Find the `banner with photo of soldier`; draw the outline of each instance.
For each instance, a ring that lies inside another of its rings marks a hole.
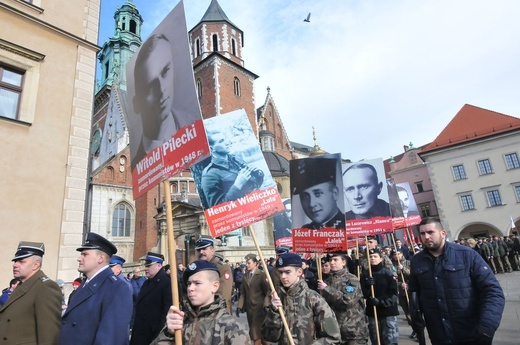
[[[343,187],[341,175],[341,154],[330,154],[288,161],[290,165],[290,173],[292,216],[292,229],[293,252],[321,253],[326,252],[346,251],[347,247],[346,243],[344,210]]]
[[[196,91],[190,53],[185,14],[182,0],[166,17],[143,43],[126,65],[126,79],[127,83],[126,102],[127,121],[129,133],[133,194],[134,199],[150,190],[163,180],[188,168],[209,155],[209,151]]]
[[[345,222],[347,236],[362,236],[382,234],[393,231],[392,217],[390,211],[388,192],[383,162],[381,158],[353,163],[344,163],[342,166],[345,203]]]
[[[399,183],[396,185],[398,196],[401,206],[404,218],[405,218],[407,227],[420,224],[422,219],[418,208],[409,184],[407,181],[403,183]]]
[[[236,111],[204,120],[204,125],[210,148],[211,156],[191,167],[191,171],[199,194],[209,228],[213,237],[217,237],[239,228],[245,227],[284,211],[284,207],[276,185],[271,175],[248,118],[244,110],[240,109]]]
[[[392,218],[392,222],[394,230],[399,229],[406,227],[406,219],[403,215],[403,211],[401,206],[401,202],[397,190],[397,186],[393,178],[389,178],[386,180],[389,199],[390,211]]]
[[[292,223],[291,219],[292,215],[292,207],[290,198],[285,198],[287,199],[282,199],[285,211],[273,217],[275,246],[277,247],[280,246],[292,248]]]

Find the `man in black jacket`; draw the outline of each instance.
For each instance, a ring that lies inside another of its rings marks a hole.
[[[168,310],[172,304],[171,280],[163,268],[164,256],[158,253],[148,252],[145,261],[145,274],[147,278],[140,290],[136,303],[136,308],[135,321],[132,333],[130,344],[135,345],[150,344],[158,335],[165,323]]]

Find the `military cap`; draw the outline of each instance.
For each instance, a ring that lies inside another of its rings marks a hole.
[[[44,244],[42,243],[36,242],[32,242],[20,241],[17,250],[13,259],[11,260],[15,262],[22,259],[35,255],[42,257],[43,256],[45,251]]]
[[[212,271],[217,272],[220,278],[220,274],[217,267],[214,263],[204,260],[198,260],[189,264],[186,268],[183,274],[183,280],[186,285],[188,282],[189,277],[201,271]]]
[[[286,254],[280,255],[278,259],[276,261],[276,266],[277,268],[289,266],[300,267],[302,267],[302,260],[300,256],[296,254],[292,253],[288,253]]]
[[[206,238],[200,237],[195,243],[195,249],[198,250],[211,246],[214,246],[214,239],[210,238]]]
[[[225,260],[224,259],[223,255],[219,253],[215,253],[214,256],[216,257],[221,261]]]
[[[253,253],[249,253],[251,254],[248,254],[244,257],[246,261],[250,259],[253,259],[253,261],[258,260],[257,255]]]
[[[337,251],[335,252],[334,252],[327,254],[327,256],[329,260],[334,257],[341,257],[345,260],[348,255],[348,252],[342,251]]]
[[[327,182],[331,182],[336,183],[337,159],[331,158],[306,158],[298,160],[294,173],[291,169],[291,176],[295,177],[290,181],[295,183],[291,186],[294,194],[296,195],[309,188],[316,185]]]
[[[369,255],[377,254],[377,255],[381,256],[381,252],[377,249],[370,249],[369,251]]]
[[[148,252],[145,258],[145,266],[148,266],[154,263],[158,263],[162,264],[164,261],[164,255],[158,253]]]
[[[125,262],[126,260],[123,258],[117,255],[113,255],[110,260],[109,265],[110,267],[114,266],[118,264],[122,266]]]
[[[82,246],[76,249],[81,252],[84,250],[97,249],[102,251],[106,253],[111,257],[113,255],[117,253],[117,248],[109,241],[105,238],[98,234],[90,232],[86,235],[86,238]]]
[[[367,240],[376,240],[377,242],[377,240],[376,236],[369,236],[368,235]]]
[[[276,254],[279,255],[286,254],[290,252],[290,249],[286,247],[280,246],[276,249]]]
[[[57,285],[61,288],[65,285],[65,283],[62,279],[58,279],[55,281]]]

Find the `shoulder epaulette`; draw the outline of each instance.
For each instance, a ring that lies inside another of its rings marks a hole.
[[[42,282],[44,282],[45,284],[45,282],[50,280],[51,279],[45,276],[44,276],[40,278]]]

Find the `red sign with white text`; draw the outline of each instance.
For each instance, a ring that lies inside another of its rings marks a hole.
[[[284,207],[276,187],[259,190],[255,190],[248,194],[235,200],[224,202],[209,208],[204,211],[211,233],[212,237],[218,237],[238,228],[246,227],[271,216],[284,210]]]
[[[346,221],[346,230],[347,236],[371,236],[386,233],[392,232],[393,230],[392,217],[375,217],[368,219],[355,219]]]
[[[342,251],[346,251],[347,247],[345,230],[331,227],[319,229],[311,229],[303,228],[293,229],[292,234],[293,252],[300,253],[326,253]]]

